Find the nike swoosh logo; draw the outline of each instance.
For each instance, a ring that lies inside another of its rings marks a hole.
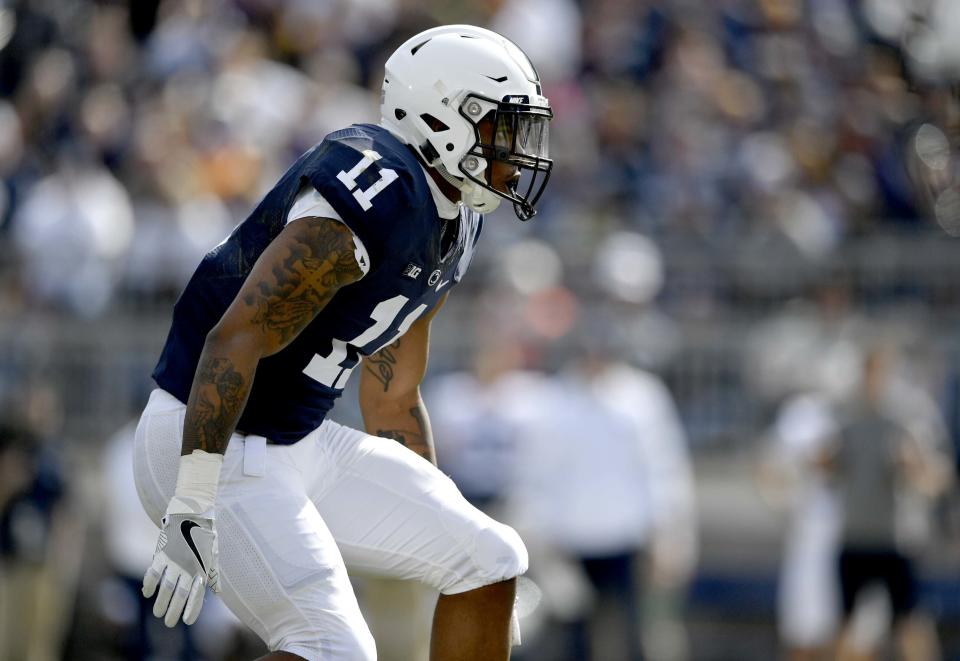
[[[437,284],[435,290],[435,291],[439,291],[442,287],[450,283],[450,280],[443,280]]]
[[[204,572],[206,572],[206,567],[196,546],[192,538],[192,529],[201,527],[197,523],[193,521],[186,520],[181,523],[180,530],[189,547],[194,554]]]

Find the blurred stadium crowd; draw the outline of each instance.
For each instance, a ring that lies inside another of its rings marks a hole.
[[[899,355],[885,399],[899,403],[926,462],[949,470],[923,474],[942,488],[912,495],[912,552],[921,571],[920,601],[937,621],[945,659],[960,656],[958,510],[950,483],[960,439],[960,266],[953,237],[960,235],[960,178],[955,150],[960,133],[960,7],[950,0],[272,0],[0,1],[0,435],[0,658],[53,659],[65,645],[70,659],[144,658],[148,640],[155,658],[226,658],[250,643],[225,637],[230,619],[212,612],[206,640],[220,641],[219,653],[197,647],[196,635],[160,643],[136,607],[137,552],[98,538],[108,515],[131,521],[138,515],[103,509],[123,488],[124,426],[141,407],[172,302],[202,255],[221,240],[296,157],[333,129],[376,119],[383,60],[409,35],[441,22],[482,24],[515,40],[538,66],[555,113],[551,151],[557,165],[539,217],[521,225],[503,211],[488,221],[475,267],[436,323],[427,404],[451,440],[445,468],[482,505],[549,522],[549,484],[590,466],[578,492],[585,504],[617,467],[637,469],[623,486],[679,474],[665,490],[611,491],[611,498],[641,500],[631,538],[591,548],[603,535],[595,518],[581,512],[579,531],[548,525],[527,533],[542,553],[541,607],[529,616],[535,635],[522,658],[627,659],[594,644],[612,630],[642,631],[651,658],[770,659],[780,646],[817,646],[828,633],[790,635],[789,607],[775,587],[791,514],[829,525],[829,514],[796,512],[829,463],[813,447],[842,428],[840,411],[862,395],[862,367],[881,346]],[[24,627],[7,598],[16,587],[35,596],[45,649],[3,648]],[[566,406],[597,425],[555,429],[568,461],[538,464],[529,448],[552,448],[542,432]],[[625,590],[637,555],[660,560],[643,588]],[[577,461],[574,430],[608,460]],[[650,438],[667,446],[668,468],[649,459]],[[504,467],[527,455],[514,485],[499,482]],[[680,521],[660,538],[656,522],[669,515]],[[637,398],[605,412],[603,405],[625,393]],[[337,415],[356,424],[357,414],[346,400]],[[109,623],[96,636],[77,630],[92,622]]]

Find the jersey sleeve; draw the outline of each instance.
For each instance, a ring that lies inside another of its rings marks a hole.
[[[308,184],[298,196],[287,217],[285,225],[302,218],[313,217],[330,218],[343,223],[343,220],[334,208],[325,199],[320,193]],[[366,275],[370,269],[370,261],[369,254],[363,243],[355,233],[351,232],[353,240],[355,258],[363,274]]]
[[[391,242],[402,229],[404,218],[424,204],[422,191],[418,190],[405,159],[359,132],[353,133],[348,130],[329,136],[321,144],[305,174],[316,190],[336,212],[343,223],[349,227],[366,250],[375,269],[390,249]]]
[[[334,219],[343,222],[339,214],[325,199],[316,189],[308,185],[303,188],[296,199],[293,206],[287,216],[286,225],[294,220],[306,217],[321,217]]]

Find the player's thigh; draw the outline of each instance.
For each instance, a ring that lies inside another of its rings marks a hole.
[[[239,436],[232,439],[224,459],[216,507],[222,599],[240,620],[256,632],[271,650],[285,650],[305,658],[374,659],[374,643],[362,617],[333,537],[306,493],[294,447],[268,446],[261,476],[244,475],[244,440]],[[152,398],[138,426],[134,456],[138,490],[146,511],[158,523],[173,493],[179,463],[183,410],[162,397]],[[300,463],[309,463],[309,458],[300,458]]]
[[[333,467],[329,481],[310,493],[334,537],[349,568],[370,574],[423,581],[446,594],[453,594],[512,578],[526,571],[528,561],[526,547],[513,529],[494,520],[468,503],[450,479],[430,463],[392,440],[375,437],[328,422],[324,441],[330,454]]]
[[[287,651],[309,659],[375,659],[373,639],[363,619],[335,541],[312,503],[301,489],[290,488],[297,483],[293,470],[283,476],[249,478],[237,470],[221,482],[221,494],[217,508],[217,524],[220,548],[221,596],[229,608],[261,637],[270,649]],[[249,485],[256,480],[262,481],[255,489]]]

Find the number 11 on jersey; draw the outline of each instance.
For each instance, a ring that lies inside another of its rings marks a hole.
[[[405,296],[399,295],[380,303],[375,307],[370,316],[375,322],[371,327],[353,339],[347,342],[333,338],[331,352],[325,356],[315,354],[308,365],[304,368],[303,373],[322,384],[335,389],[342,389],[357,363],[345,368],[342,364],[348,357],[348,348],[352,346],[358,349],[377,339],[389,328],[403,307],[410,300]],[[386,342],[382,342],[374,352],[391,343],[408,330],[427,308],[427,304],[421,304],[406,316],[394,334]]]
[[[341,170],[336,177],[347,189],[352,191],[353,196],[365,212],[372,207],[372,199],[389,184],[397,179],[398,175],[394,170],[387,168],[379,168],[380,177],[375,183],[365,190],[359,188],[355,179],[376,161],[383,157],[377,152],[372,150],[363,150],[364,157],[352,168],[346,172]]]

